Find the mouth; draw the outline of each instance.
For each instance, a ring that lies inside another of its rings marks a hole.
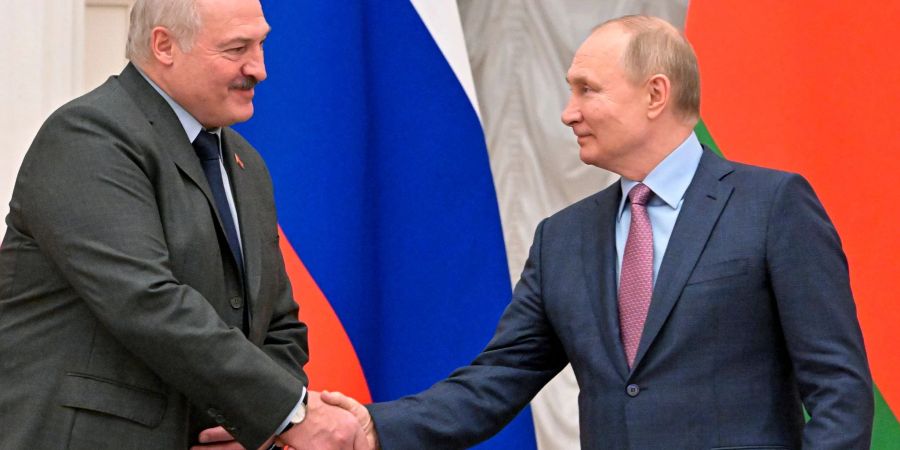
[[[247,89],[241,88],[232,88],[232,91],[237,93],[237,95],[243,98],[247,99],[252,100],[254,96],[254,89],[252,88]]]
[[[248,101],[252,101],[254,94],[254,88],[259,82],[254,76],[245,76],[235,80],[229,87],[231,91],[236,92],[238,96]]]

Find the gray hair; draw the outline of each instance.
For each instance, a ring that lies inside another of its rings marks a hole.
[[[195,35],[201,26],[201,20],[195,0],[136,0],[132,8],[130,16],[130,24],[126,47],[126,58],[134,62],[144,62],[149,60],[151,56],[150,42],[152,29],[159,26],[164,27],[170,31],[180,48],[187,53],[193,45]]]
[[[609,24],[618,24],[631,34],[631,38],[623,54],[623,66],[629,79],[634,83],[642,83],[655,74],[662,74],[668,77],[671,83],[673,93],[675,110],[687,117],[697,119],[700,114],[700,79],[697,59],[693,48],[681,32],[669,23],[654,17],[642,15],[631,15],[610,20],[598,26],[595,30]]]

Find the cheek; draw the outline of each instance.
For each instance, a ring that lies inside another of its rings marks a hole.
[[[206,86],[210,93],[216,92],[216,95],[222,95],[221,92],[227,90],[240,76],[240,71],[231,67],[231,64],[216,63],[214,64],[209,64],[200,71],[197,75],[199,80]]]
[[[583,109],[583,114],[585,118],[585,121],[592,125],[601,125],[610,121],[611,117],[611,109],[609,103],[599,98],[586,103]]]

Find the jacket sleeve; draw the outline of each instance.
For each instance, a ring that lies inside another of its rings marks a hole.
[[[803,432],[803,448],[826,449],[869,449],[873,417],[873,388],[850,285],[847,262],[837,233],[808,182],[798,175],[788,175],[778,187],[769,220],[766,248],[768,270],[788,351],[795,371],[802,400],[810,418]]]
[[[278,286],[276,292],[279,292],[274,300],[272,316],[268,326],[262,347],[263,351],[279,364],[299,379],[304,385],[309,386],[309,379],[303,368],[309,360],[308,331],[306,324],[298,320],[299,307],[294,298],[290,282],[283,263],[283,257],[279,251],[277,273],[273,275]]]
[[[567,364],[567,357],[545,314],[541,293],[541,241],[543,223],[537,227],[535,239],[521,277],[514,290],[513,297],[501,318],[493,337],[485,349],[470,365],[457,369],[447,378],[421,393],[390,402],[368,405],[383,449],[389,450],[429,448],[434,449],[467,448],[499,432],[533,397],[541,388]]]

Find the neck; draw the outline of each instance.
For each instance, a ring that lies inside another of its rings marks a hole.
[[[183,105],[174,94],[162,69],[164,68],[152,62],[142,62],[132,61],[133,64],[148,78],[170,97],[181,105]]]
[[[693,130],[693,126],[685,123],[674,127],[667,127],[659,132],[649,136],[641,150],[634,152],[635,158],[623,168],[614,172],[628,179],[636,181],[643,181],[651,171],[680,145],[685,141]]]

